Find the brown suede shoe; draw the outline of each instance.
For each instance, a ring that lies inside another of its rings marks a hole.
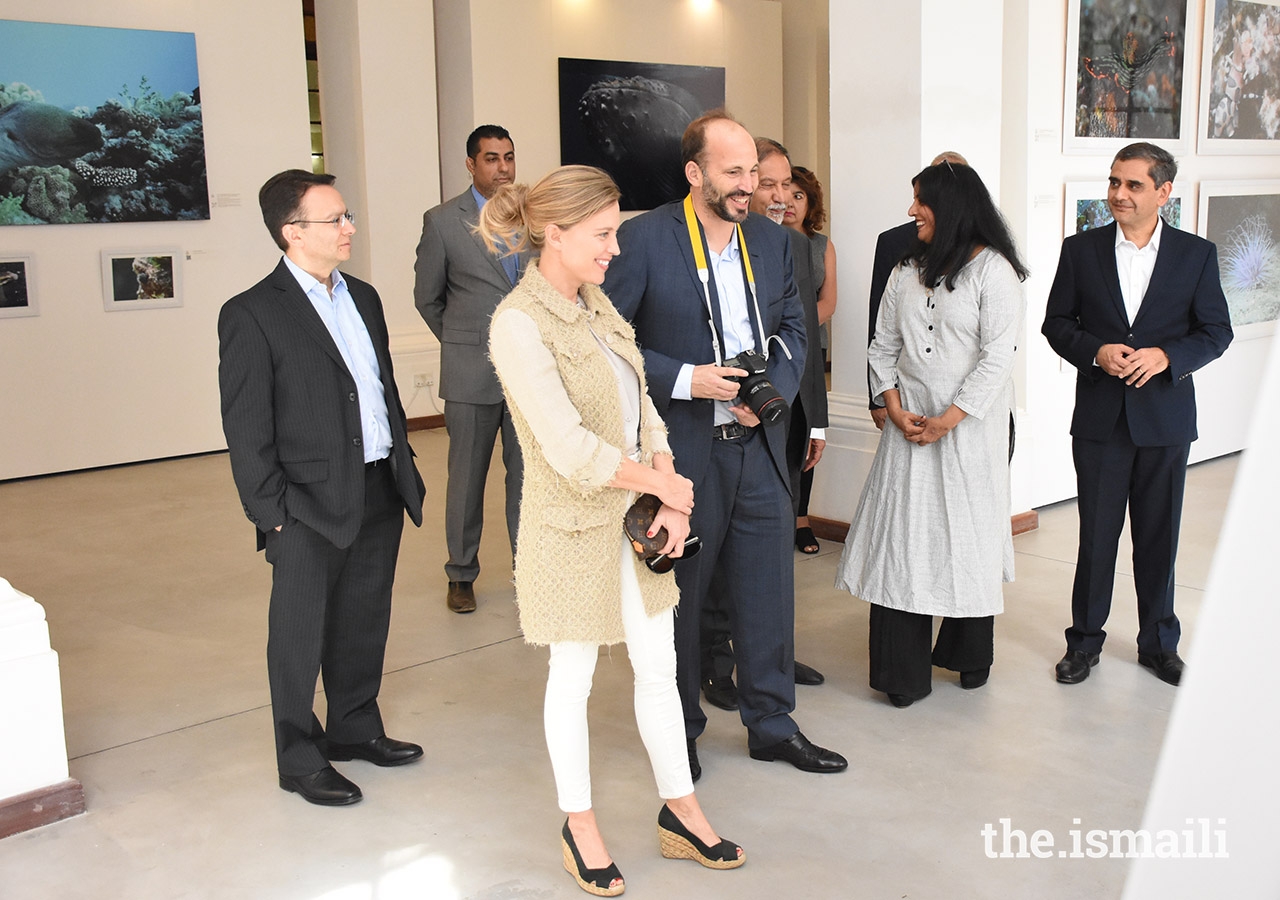
[[[477,607],[472,582],[466,581],[451,582],[448,583],[447,602],[448,608],[455,613],[469,613],[475,611]]]

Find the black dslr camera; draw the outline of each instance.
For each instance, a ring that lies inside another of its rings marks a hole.
[[[787,402],[767,378],[767,359],[751,348],[740,352],[737,356],[724,360],[723,366],[742,369],[749,373],[744,377],[728,376],[730,380],[736,381],[740,384],[739,397],[764,424],[773,424],[783,417],[789,409]]]

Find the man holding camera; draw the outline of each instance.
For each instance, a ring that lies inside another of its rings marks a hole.
[[[625,222],[617,234],[621,253],[610,265],[603,288],[634,328],[644,355],[650,394],[667,424],[678,471],[695,482],[693,529],[703,540],[706,551],[675,565],[682,603],[676,621],[677,679],[684,708],[690,763],[695,781],[701,772],[695,745],[707,722],[700,706],[699,612],[714,574],[730,609],[739,680],[739,710],[753,759],[786,761],[807,772],[835,772],[848,767],[843,756],[810,743],[794,722],[793,636],[794,632],[793,517],[786,454],[785,416],[775,415],[796,396],[806,352],[805,326],[786,233],[748,210],[758,171],[755,142],[747,130],[721,110],[695,119],[684,133],[681,148],[690,195]]]

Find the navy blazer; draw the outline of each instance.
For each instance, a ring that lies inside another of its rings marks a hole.
[[[1228,307],[1221,287],[1215,244],[1165,224],[1151,280],[1134,322],[1128,322],[1115,260],[1116,223],[1107,226],[1070,236],[1063,243],[1058,269],[1050,291],[1042,332],[1056,352],[1078,369],[1075,409],[1070,434],[1086,440],[1105,441],[1111,437],[1122,406],[1133,442],[1139,446],[1172,446],[1196,440],[1196,405],[1192,373],[1223,353],[1233,338]],[[1135,349],[1159,347],[1169,356],[1169,369],[1151,378],[1142,388],[1126,385],[1122,379],[1108,375],[1093,362],[1102,344],[1123,343]]]
[[[890,275],[917,239],[918,231],[915,221],[911,220],[881,233],[878,237],[874,253],[868,311],[868,347],[874,339],[879,309]],[[871,389],[871,368],[867,365],[869,409],[884,408],[879,404],[875,403]]]
[[[681,201],[675,201],[624,222],[617,235],[621,253],[609,266],[603,288],[621,314],[633,324],[644,358],[650,394],[668,427],[677,470],[699,485],[710,458],[714,416],[713,400],[672,401],[671,393],[682,365],[716,363],[703,289],[697,273]],[[765,217],[753,213],[742,224],[766,333],[783,339],[791,355],[789,359],[775,340],[769,343],[768,377],[789,404],[797,394],[806,359],[805,314],[798,295],[788,232]],[[763,427],[770,451],[784,485],[790,485],[785,453],[786,431],[781,422]],[[717,297],[712,289],[712,307],[717,328],[723,334]],[[756,323],[753,309],[750,317],[754,330]]]
[[[233,475],[246,515],[258,528],[260,550],[264,532],[296,520],[307,525],[341,549],[351,545],[360,528],[364,510],[365,466],[357,385],[319,314],[283,261],[267,278],[223,304],[218,323],[220,347],[219,376],[223,426],[228,445]],[[415,525],[421,525],[424,488],[408,442],[405,415],[395,384],[382,305],[374,287],[347,274],[342,275],[371,338],[380,369],[393,445],[390,460],[399,492]]]

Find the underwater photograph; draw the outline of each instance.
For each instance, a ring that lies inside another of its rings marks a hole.
[[[684,196],[689,191],[681,159],[680,142],[686,126],[705,111],[725,105],[725,72],[724,68],[568,58],[559,58],[561,164],[589,164],[603,169],[613,177],[622,192],[621,210],[647,210]]]
[[[1131,138],[1135,140],[1176,139],[1181,135],[1181,115],[1187,19],[1187,0],[1079,0],[1078,39],[1078,59],[1068,62],[1068,72],[1075,64],[1075,137]]]
[[[1280,318],[1280,193],[1269,192],[1249,194],[1212,194],[1201,198],[1207,205],[1205,237],[1217,245],[1222,286],[1228,302],[1233,327],[1269,322]]]
[[[195,39],[192,33],[64,25],[0,19],[0,141],[0,226],[208,219],[210,215]]]

